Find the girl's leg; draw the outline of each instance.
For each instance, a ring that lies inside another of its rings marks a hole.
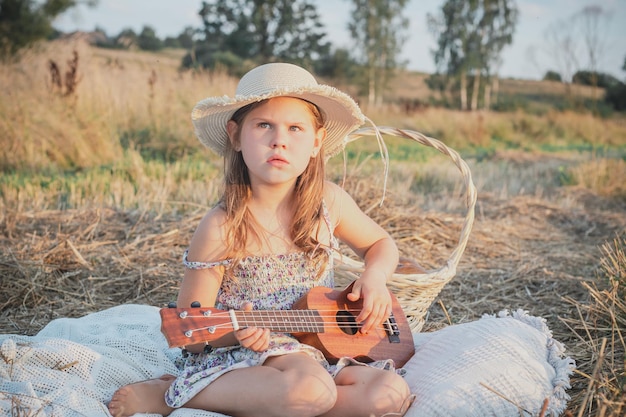
[[[236,417],[262,417],[266,416],[309,417],[321,415],[333,407],[337,398],[337,392],[334,380],[319,363],[302,352],[269,358],[264,365],[228,372],[217,379],[184,406],[219,412]]]
[[[322,366],[306,354],[296,353],[268,359],[264,365],[234,370],[221,376],[190,400],[184,407],[220,412],[235,417],[262,417],[266,416],[309,417],[321,415],[333,407],[337,398],[337,391],[334,380]],[[155,384],[150,381],[125,386],[116,392],[109,406],[110,413],[117,417],[129,416],[139,412],[154,412],[166,415],[174,411],[165,405],[164,395],[172,380],[156,380],[163,383]]]
[[[335,407],[323,416],[328,417],[362,417],[390,415],[402,416],[410,404],[410,390],[405,380],[394,372],[363,366],[348,366],[341,370],[335,378],[338,395]]]

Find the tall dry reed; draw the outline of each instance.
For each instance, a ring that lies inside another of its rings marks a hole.
[[[175,149],[176,154],[184,154],[187,149],[200,148],[193,136],[189,115],[194,103],[207,96],[231,93],[235,87],[234,81],[223,75],[179,71],[180,55],[105,50],[92,48],[80,42],[60,41],[42,44],[24,54],[18,63],[0,65],[0,144],[7,152],[0,154],[0,169],[75,169],[114,163],[126,147],[157,148],[161,152]],[[55,63],[56,71],[64,85],[59,87],[59,79],[51,69],[51,62]],[[73,71],[76,77],[69,81],[62,76]]]

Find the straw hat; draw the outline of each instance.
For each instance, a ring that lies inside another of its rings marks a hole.
[[[235,96],[209,97],[197,103],[192,112],[192,119],[196,135],[202,144],[223,156],[229,139],[225,127],[236,110],[251,103],[275,97],[286,96],[303,99],[313,103],[319,108],[324,117],[327,134],[324,144],[325,159],[339,153],[344,146],[346,136],[354,130],[364,124],[365,118],[357,104],[350,96],[330,86],[318,84],[314,77],[306,70],[296,65],[285,63],[270,63],[255,68],[244,75],[239,82]]]

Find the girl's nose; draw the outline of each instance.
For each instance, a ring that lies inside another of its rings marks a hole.
[[[272,138],[271,145],[272,148],[285,148],[286,146],[286,133],[281,130],[282,129],[277,129],[274,134]]]

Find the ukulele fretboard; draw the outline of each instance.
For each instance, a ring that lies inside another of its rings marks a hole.
[[[241,328],[246,327],[256,327],[267,328],[276,331],[294,333],[301,332],[324,333],[324,321],[317,310],[254,310],[252,311],[235,311],[234,315],[237,322],[237,327]]]

